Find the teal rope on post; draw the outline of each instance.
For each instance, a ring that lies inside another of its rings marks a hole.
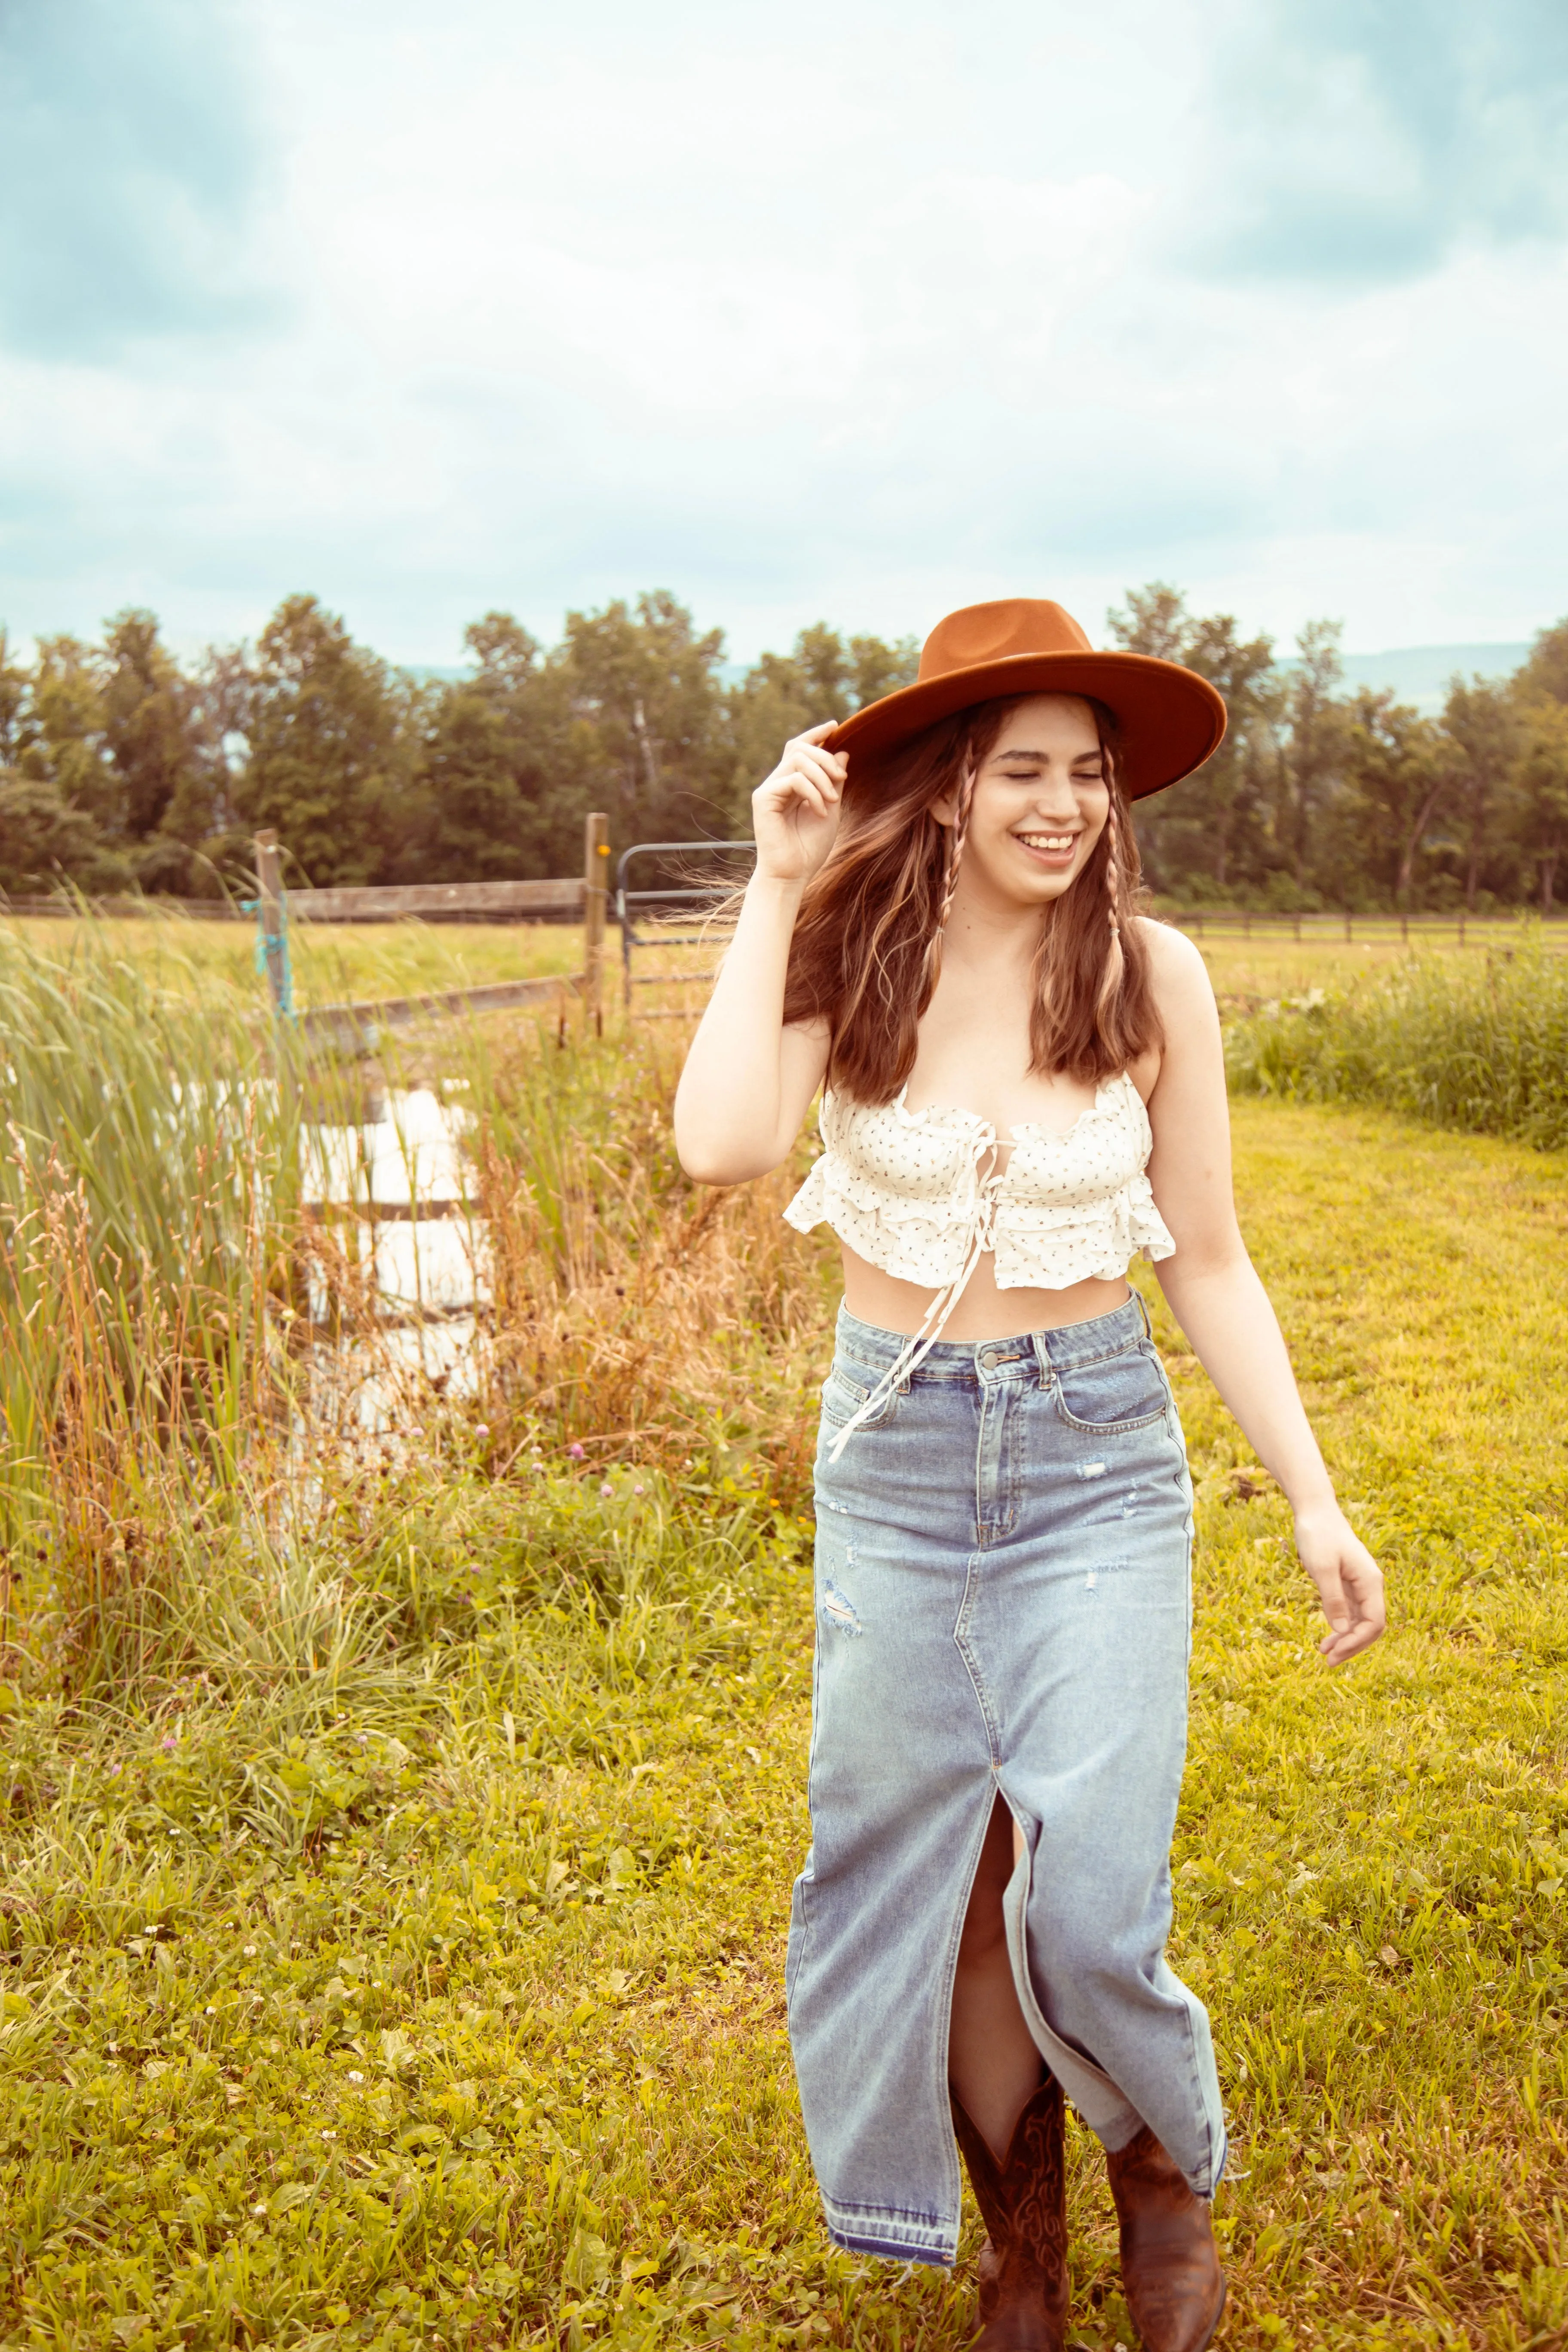
[[[260,898],[239,901],[242,911],[258,913],[258,920],[255,957],[257,971],[271,983],[276,1014],[282,1019],[295,1018],[286,900],[280,900],[280,928],[276,931],[267,929]]]

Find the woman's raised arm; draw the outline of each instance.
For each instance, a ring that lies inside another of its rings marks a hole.
[[[698,1181],[728,1186],[765,1174],[786,1159],[823,1076],[829,1044],[826,1026],[785,1028],[783,1015],[789,949],[803,891],[826,858],[837,833],[847,761],[821,748],[831,722],[789,741],[779,764],[752,797],[757,865],[744,895],[737,928],[690,1049],[678,1088],[674,1113],[677,1147],[685,1171]]]

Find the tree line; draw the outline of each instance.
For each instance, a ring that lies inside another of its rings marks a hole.
[[[490,612],[465,632],[470,667],[452,680],[419,676],[384,663],[310,594],[286,598],[252,646],[217,647],[183,665],[164,644],[154,614],[132,608],[107,622],[100,642],[49,636],[23,662],[0,633],[0,888],[14,898],[59,888],[209,898],[246,882],[257,828],[276,827],[296,883],[344,885],[537,877],[576,871],[586,810],[608,810],[616,840],[743,837],[750,793],[791,733],[848,712],[914,677],[919,646],[816,625],[737,676],[725,665],[722,632],[702,632],[675,597],[659,591],[566,616],[561,642],[546,648],[509,614]],[[1453,682],[1441,719],[1426,719],[1388,693],[1344,690],[1337,623],[1310,623],[1284,660],[1268,635],[1243,636],[1232,616],[1193,614],[1179,590],[1154,582],[1108,617],[1117,645],[1186,662],[1219,686],[1232,714],[1226,745],[1197,776],[1138,812],[1149,880],[1166,898],[1288,908],[1551,905],[1568,874],[1568,621],[1544,633],[1513,677]]]

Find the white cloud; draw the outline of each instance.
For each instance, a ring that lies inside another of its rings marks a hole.
[[[1060,594],[1094,630],[1129,583],[1162,574],[1279,632],[1327,609],[1360,645],[1523,635],[1563,607],[1565,270],[1560,245],[1455,231],[1431,266],[1373,280],[1292,267],[1215,272],[1196,236],[1216,186],[1234,206],[1264,171],[1258,137],[1216,114],[1216,90],[1237,100],[1247,56],[1205,11],[1116,0],[1096,16],[1012,0],[967,12],[814,0],[791,19],[682,0],[654,15],[609,1],[588,16],[451,0],[441,22],[409,0],[247,0],[231,17],[266,150],[233,201],[235,250],[279,301],[262,324],[176,305],[159,335],[83,358],[0,345],[0,614],[16,628],[86,627],[131,598],[153,604],[184,639],[255,628],[282,593],[313,587],[396,658],[454,659],[464,621],[499,603],[551,635],[565,604],[668,584],[750,653],[817,614],[901,634],[968,597],[1025,590]],[[121,0],[163,21],[172,0]]]

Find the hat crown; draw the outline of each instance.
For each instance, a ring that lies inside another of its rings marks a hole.
[[[941,620],[923,645],[918,676],[921,683],[975,666],[1017,656],[1091,652],[1090,641],[1076,620],[1058,604],[1050,600],[1004,599],[960,609]]]

